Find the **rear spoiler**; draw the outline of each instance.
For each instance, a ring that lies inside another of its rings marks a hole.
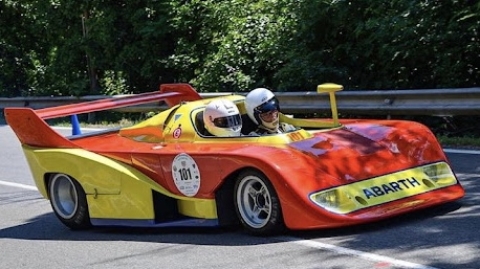
[[[34,109],[22,107],[23,108],[13,107],[5,108],[4,112],[7,123],[15,133],[22,144],[40,147],[77,147],[74,143],[58,133],[49,126],[45,121],[47,119],[57,118],[92,112],[101,111],[130,106],[154,102],[163,100],[170,107],[184,101],[192,101],[201,99],[201,97],[195,89],[188,84],[182,84],[162,84],[159,91],[118,97],[109,98],[93,101],[52,107],[34,110]]]

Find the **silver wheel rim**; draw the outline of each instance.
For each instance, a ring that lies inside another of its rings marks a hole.
[[[53,177],[50,186],[50,198],[54,209],[57,214],[61,217],[65,219],[70,219],[76,213],[78,206],[78,194],[74,184],[71,178],[66,175],[62,174],[58,174]]]
[[[253,228],[261,228],[265,226],[270,219],[272,211],[271,195],[268,190],[264,182],[255,176],[248,176],[243,178],[239,184],[237,190],[237,203],[240,214],[247,225]]]

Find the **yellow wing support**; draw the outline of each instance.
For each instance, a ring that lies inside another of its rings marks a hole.
[[[337,106],[335,94],[335,92],[343,90],[343,86],[338,84],[330,83],[323,83],[325,84],[318,85],[317,90],[318,93],[329,93],[331,110],[332,111],[332,115],[334,127],[338,127],[340,124],[339,125]]]

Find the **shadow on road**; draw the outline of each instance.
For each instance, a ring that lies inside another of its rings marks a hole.
[[[477,216],[479,208],[472,211],[464,210],[464,202],[460,201],[404,215],[375,223],[335,229],[307,231],[290,231],[281,236],[263,237],[250,236],[237,228],[151,228],[97,228],[81,231],[73,231],[64,226],[53,213],[47,213],[31,219],[26,223],[6,228],[0,230],[0,239],[42,240],[63,241],[84,241],[88,242],[105,241],[121,241],[207,246],[246,246],[279,244],[307,240],[314,242],[323,242],[346,248],[375,253],[388,250],[395,251],[399,250],[412,251],[416,249],[451,247],[459,246],[480,251],[480,241],[476,232],[480,224],[480,220]],[[452,259],[451,263],[429,264],[437,268],[476,268],[480,261],[475,260],[461,266]],[[314,255],[315,251],[310,250],[305,253]],[[462,233],[458,231],[472,231],[469,233]]]
[[[239,227],[220,228],[216,227],[169,227],[153,228],[109,227],[95,227],[87,230],[79,231],[71,230],[62,224],[52,212],[35,217],[24,224],[11,227],[0,230],[0,238],[12,238],[26,240],[85,241],[130,241],[187,244],[202,245],[220,245],[229,246],[248,245],[269,244],[275,241],[275,237],[261,237],[248,235]],[[409,229],[418,222],[420,227],[421,222],[429,221],[436,225],[446,225],[444,220],[437,220],[433,218],[453,212],[461,207],[461,203],[454,202],[431,209],[420,211],[373,223],[340,228],[305,231],[287,231],[280,236],[290,236],[305,239],[312,239],[331,238],[348,236],[353,242],[362,240],[363,235],[370,237],[376,233],[384,233],[390,230],[398,230],[405,226]],[[379,242],[375,242],[379,248],[384,245]]]
[[[11,239],[34,240],[75,241],[126,241],[149,242],[202,245],[222,245],[227,246],[232,245],[236,246],[266,244],[273,242],[267,237],[257,237],[248,235],[243,233],[237,228],[185,227],[173,228],[140,228],[108,227],[97,227],[87,230],[77,231],[71,230],[61,223],[52,212],[35,217],[24,224],[11,227],[0,230],[0,239],[11,238]]]

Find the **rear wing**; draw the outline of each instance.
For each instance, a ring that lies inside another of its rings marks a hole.
[[[160,101],[164,101],[170,107],[184,101],[190,101],[202,99],[195,89],[188,84],[182,84],[162,84],[159,91],[125,96],[108,98],[94,101],[52,107],[34,110],[34,109],[22,107],[23,108],[13,107],[5,108],[4,114],[7,122],[23,145],[27,145],[41,147],[77,147],[74,143],[52,129],[44,120],[80,114],[113,109],[155,102]]]

